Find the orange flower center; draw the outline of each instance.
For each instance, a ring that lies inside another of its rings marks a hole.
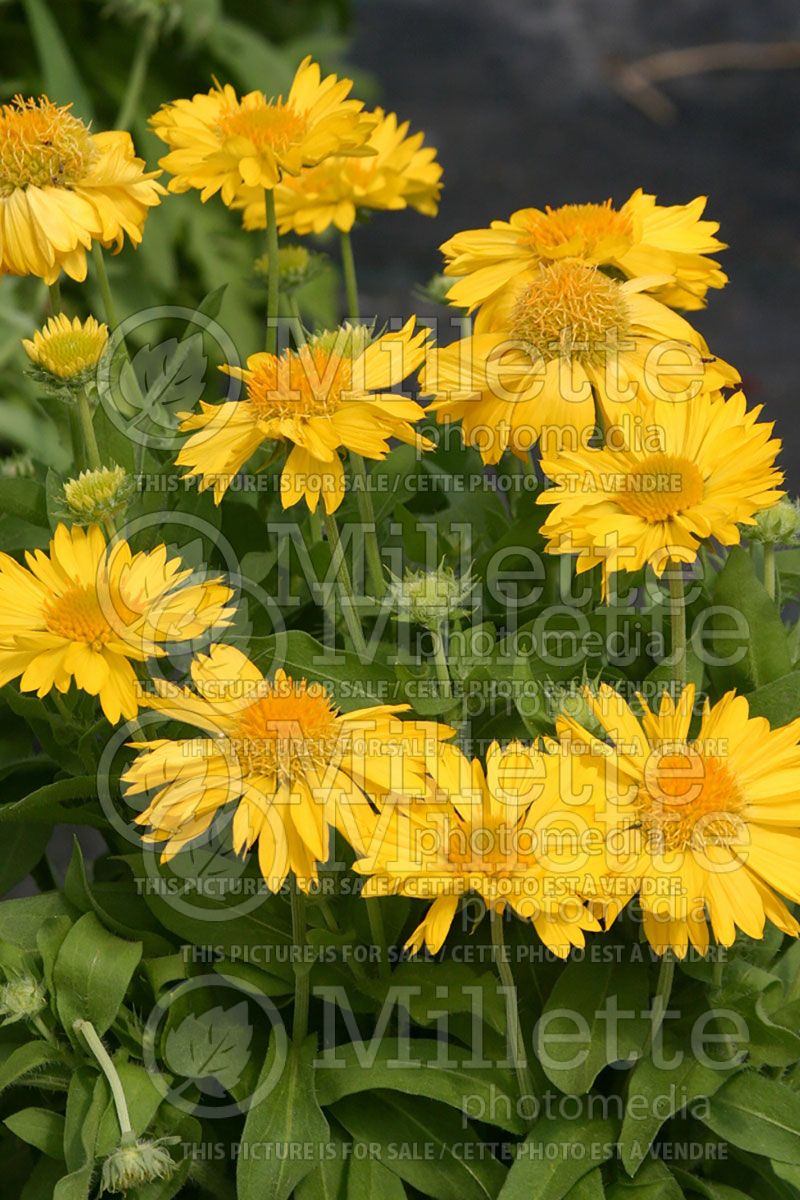
[[[8,196],[16,189],[30,186],[67,188],[75,185],[85,176],[96,154],[89,128],[69,112],[69,106],[57,107],[45,97],[27,100],[19,96],[0,109],[0,195]]]
[[[322,346],[311,347],[305,346],[296,352],[290,351],[278,358],[264,357],[248,381],[247,396],[261,421],[268,422],[289,417],[297,418],[332,415],[345,398],[352,381],[352,358]]]
[[[704,484],[702,476],[696,464],[684,458],[659,452],[648,457],[638,466],[624,474],[624,485],[616,494],[617,501],[624,511],[653,524],[665,521],[701,502],[704,496]]]
[[[620,284],[594,267],[571,261],[563,261],[541,266],[534,280],[522,289],[511,311],[511,328],[514,337],[535,347],[545,359],[572,358],[585,364],[602,365],[608,352],[624,337],[630,326],[628,307]]]
[[[545,213],[534,213],[527,216],[524,241],[534,252],[544,257],[549,257],[551,252],[566,248],[575,256],[584,257],[591,255],[606,244],[613,241],[616,254],[630,245],[632,238],[632,227],[629,215],[614,210],[609,199],[605,204],[588,204],[566,205],[554,209],[547,205]]]
[[[246,139],[259,153],[268,152],[280,155],[299,142],[305,134],[307,126],[306,118],[280,99],[270,101],[263,97],[257,97],[254,102],[239,105],[222,114],[217,125],[223,139]]]
[[[638,794],[642,826],[653,849],[670,852],[713,845],[728,845],[738,839],[741,825],[740,814],[744,806],[744,801],[735,779],[726,764],[711,755],[706,755],[687,745],[670,745],[654,751],[646,767],[644,782]]]
[[[112,630],[101,608],[95,587],[91,585],[75,585],[60,596],[51,601],[46,607],[44,615],[48,631],[69,641],[86,644],[99,651],[112,638]]]
[[[341,749],[341,734],[336,722],[338,715],[322,685],[287,678],[264,686],[266,691],[238,716],[235,730],[231,738],[232,748],[245,773],[274,777],[287,782],[309,771],[321,774]]]

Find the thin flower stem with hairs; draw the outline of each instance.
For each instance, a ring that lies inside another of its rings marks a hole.
[[[492,908],[489,915],[494,958],[499,978],[505,993],[507,1012],[507,1025],[510,1047],[510,1056],[512,1060],[520,1093],[520,1115],[531,1124],[532,1115],[528,1108],[528,1104],[533,1102],[534,1088],[525,1053],[524,1036],[520,1020],[517,988],[508,958],[503,929],[503,914]]]
[[[267,313],[265,348],[267,353],[277,354],[278,336],[279,276],[279,260],[277,220],[276,219],[274,190],[265,188],[266,230],[266,241],[268,266]]]
[[[362,658],[366,656],[367,647],[360,621],[356,610],[354,590],[334,514],[325,512],[325,527],[331,551],[332,562],[342,588],[342,608],[346,625],[353,647]]]

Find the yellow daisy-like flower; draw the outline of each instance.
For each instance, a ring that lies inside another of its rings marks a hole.
[[[408,705],[382,705],[339,714],[322,685],[289,678],[280,668],[271,683],[239,649],[217,644],[191,664],[194,690],[155,680],[157,693],[145,702],[166,717],[195,726],[205,737],[136,743],[139,754],[123,777],[130,798],[154,790],[153,799],[135,820],[151,827],[144,840],[164,843],[163,860],[168,860],[205,832],[225,805],[233,804],[232,835],[235,852],[244,854],[257,844],[260,872],[272,891],[279,890],[291,870],[304,891],[318,878],[317,864],[329,856],[329,829],[344,807],[366,808],[389,793],[416,794],[424,787],[425,763],[433,744],[454,730],[426,722],[402,721],[397,717]]]
[[[293,445],[282,471],[281,498],[284,509],[304,498],[314,512],[321,496],[327,513],[337,510],[345,495],[344,469],[339,454],[341,447],[372,459],[382,459],[387,454],[391,437],[425,450],[433,444],[415,432],[412,424],[424,416],[424,411],[415,401],[388,391],[421,364],[428,330],[413,334],[416,318],[412,317],[400,331],[369,341],[366,329],[348,327],[313,338],[308,344],[277,356],[262,352],[248,358],[246,370],[227,366],[223,370],[246,383],[246,399],[214,405],[202,404],[199,414],[182,414],[182,431],[193,431],[177,456],[177,465],[191,468],[187,474],[201,476],[200,490],[212,487],[218,504],[236,473],[264,442],[284,442]]]
[[[542,526],[548,552],[577,554],[576,572],[583,573],[602,563],[605,593],[611,572],[636,571],[648,564],[660,576],[670,562],[690,563],[696,559],[701,541],[713,538],[726,546],[740,543],[740,524],[753,525],[755,513],[778,502],[783,475],[774,465],[782,444],[772,436],[773,423],[758,423],[761,407],[747,411],[744,395],[738,393],[728,400],[703,394],[690,404],[659,402],[652,407],[652,431],[639,446],[617,450],[606,447],[542,457],[542,469],[555,485],[540,495],[536,502],[555,506]]]
[[[66,107],[55,106],[48,98],[28,99],[19,96],[0,108],[0,273],[38,276],[51,285],[62,271],[76,280],[86,279],[86,252],[94,242],[121,249],[126,234],[133,245],[139,245],[149,208],[159,204],[164,189],[155,179],[160,172],[145,173],[143,160],[136,157],[129,134],[120,130],[95,134]]]
[[[320,234],[332,225],[341,232],[350,232],[359,210],[396,210],[411,207],[426,215],[435,216],[438,210],[442,171],[433,148],[424,146],[424,133],[408,134],[409,122],[399,123],[396,115],[378,108],[372,113],[377,122],[366,145],[375,153],[362,157],[332,157],[294,177],[286,176],[274,191],[279,233]],[[263,192],[256,192],[235,206],[244,208],[243,221],[246,229],[263,229],[267,223]]]
[[[671,277],[652,286],[652,292],[666,305],[683,309],[704,308],[707,289],[723,287],[728,279],[710,255],[726,247],[715,236],[719,223],[701,219],[707,200],[699,196],[686,205],[660,206],[654,197],[639,189],[617,210],[610,200],[603,204],[575,204],[542,210],[534,208],[520,209],[506,221],[494,220],[488,228],[459,232],[441,246],[446,262],[445,275],[460,277],[449,289],[449,302],[471,309],[483,304],[488,317],[506,287],[531,273],[539,265],[572,258],[589,265],[614,268],[628,278],[656,275]]]
[[[375,121],[363,112],[363,102],[348,98],[353,82],[330,75],[322,79],[319,66],[307,56],[299,66],[286,99],[270,98],[258,90],[239,97],[231,85],[217,86],[209,92],[166,104],[150,119],[154,131],[171,149],[159,164],[173,175],[168,188],[175,193],[198,188],[204,201],[218,192],[226,205],[247,196],[246,188],[273,189],[285,174],[296,175],[333,154],[342,155],[372,153],[365,145]]]
[[[73,678],[78,689],[99,697],[105,717],[112,723],[137,715],[140,686],[131,663],[167,653],[166,646],[183,646],[214,628],[229,624],[233,609],[227,605],[233,592],[216,578],[189,583],[193,573],[161,545],[150,551],[133,554],[127,542],[121,539],[108,546],[99,526],[69,528],[59,524],[46,554],[40,550],[26,553],[27,568],[5,554],[0,554],[0,686],[20,676],[20,689],[46,696],[54,687],[63,694],[69,690]]]
[[[684,318],[644,292],[653,278],[619,282],[596,268],[571,259],[541,265],[506,289],[493,308],[491,323],[481,310],[473,335],[429,354],[420,389],[437,397],[431,408],[444,421],[462,420],[463,439],[480,450],[485,464],[497,463],[507,448],[523,459],[538,439],[546,446],[585,446],[595,429],[598,404],[606,425],[624,424],[635,414],[644,414],[655,397],[686,401],[701,393],[736,384],[740,375],[724,361],[712,357],[704,340]]]
[[[639,894],[646,936],[659,955],[670,949],[683,958],[690,942],[701,955],[709,949],[708,914],[716,941],[726,946],[734,941],[737,928],[753,938],[762,938],[767,918],[785,932],[797,936],[800,926],[773,889],[797,903],[800,897],[800,720],[772,731],[764,718],[750,718],[747,700],[731,691],[712,707],[706,699],[697,738],[689,738],[695,695],[692,685],[684,689],[677,704],[665,693],[656,714],[640,699],[644,715],[639,719],[617,692],[603,684],[597,696],[587,693],[587,700],[609,740],[600,740],[569,718],[559,721],[559,732],[565,743],[585,755],[587,769],[596,773],[595,801],[598,825],[605,832],[595,872],[599,881],[598,898],[612,918],[633,894]]]
[[[23,339],[23,346],[30,360],[41,369],[60,380],[70,380],[95,366],[102,356],[107,346],[109,334],[108,326],[90,316],[82,323],[77,316],[71,320],[62,313],[50,318],[42,329],[35,332],[32,339]]]
[[[405,945],[414,953],[426,945],[433,954],[441,948],[463,896],[477,892],[490,910],[502,913],[507,904],[517,916],[531,921],[544,944],[564,958],[573,946],[584,945],[584,931],[600,928],[575,888],[576,849],[586,829],[581,810],[567,808],[562,797],[563,758],[516,742],[503,749],[494,742],[487,751],[486,772],[477,760],[471,762],[454,746],[444,742],[429,769],[434,783],[427,799],[408,804],[387,802],[378,814],[361,811],[358,836],[351,839],[361,855],[353,869],[369,877],[362,890],[364,897],[398,894],[433,901],[424,919]]]

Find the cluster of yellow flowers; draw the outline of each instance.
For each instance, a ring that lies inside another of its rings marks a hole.
[[[232,844],[242,854],[256,847],[262,875],[277,890],[291,872],[301,890],[313,886],[334,826],[351,842],[367,896],[399,893],[433,901],[408,947],[440,949],[464,894],[476,891],[494,913],[510,907],[559,955],[583,943],[585,931],[608,927],[632,896],[639,896],[648,938],[658,952],[708,949],[708,918],[718,943],[731,944],[738,929],[760,938],[767,918],[794,935],[800,927],[773,889],[800,903],[800,721],[774,731],[732,693],[704,709],[698,734],[690,735],[696,693],[690,685],[639,712],[605,684],[585,696],[590,729],[563,714],[554,739],[489,747],[484,765],[461,754],[447,725],[398,717],[409,706],[383,705],[340,714],[323,687],[278,673],[269,681],[243,652],[213,639],[233,618],[232,591],[220,578],[196,578],[162,547],[136,555],[114,529],[59,525],[47,554],[0,558],[0,685],[12,679],[41,696],[75,686],[98,697],[109,722],[134,717],[141,705],[198,730],[199,738],[134,742],[137,756],[124,775],[129,797],[148,796],[138,821],[169,858],[208,830],[220,810],[233,805]],[[428,411],[444,422],[460,421],[464,439],[492,465],[508,450],[527,466],[537,441],[550,485],[539,500],[554,507],[543,526],[551,553],[577,555],[578,572],[601,565],[605,587],[612,572],[693,562],[708,539],[732,546],[745,525],[780,499],[779,443],[735,388],[740,379],[675,309],[695,310],[727,280],[712,255],[723,248],[700,200],[669,208],[639,190],[625,203],[522,210],[488,228],[460,233],[444,244],[450,304],[476,312],[471,336],[435,349],[412,317],[400,330],[376,336],[359,325],[305,338],[278,355],[273,344],[230,372],[244,381],[245,397],[182,414],[186,440],[176,460],[221,502],[232,479],[264,442],[291,446],[282,474],[282,505],[305,502],[331,519],[345,496],[345,450],[356,470],[387,455],[391,438],[427,451],[434,445],[414,428]],[[151,125],[168,146],[169,191],[215,196],[269,234],[270,317],[275,318],[277,233],[349,232],[360,209],[437,209],[441,172],[435,153],[392,114],[365,111],[346,80],[326,76],[307,58],[284,99],[222,87],[163,106]],[[5,273],[85,277],[87,249],[139,242],[147,212],[165,193],[121,133],[93,134],[64,107],[20,98],[0,112],[0,267]],[[61,380],[84,375],[104,351],[108,330],[60,316],[25,345],[32,361]],[[193,646],[201,638],[212,644],[191,659],[191,687],[156,681],[145,693],[131,664]],[[420,392],[434,398],[427,410],[395,389],[421,367]],[[80,477],[72,490],[86,512],[92,512],[93,480]],[[99,492],[117,487],[112,470],[94,461]]]

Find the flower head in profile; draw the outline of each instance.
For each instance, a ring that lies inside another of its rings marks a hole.
[[[99,698],[105,716],[112,723],[135,716],[139,706],[139,685],[132,663],[164,655],[167,647],[186,646],[215,628],[229,624],[233,611],[229,604],[232,591],[216,578],[194,580],[192,571],[162,545],[148,552],[134,553],[123,538],[108,545],[99,526],[69,528],[58,525],[47,554],[40,550],[25,553],[27,567],[0,553],[0,686],[19,677],[21,689],[45,696],[54,688],[65,694],[74,680],[77,688]]]
[[[44,96],[32,100],[19,96],[0,110],[0,273],[38,276],[49,284],[54,283],[62,270],[74,280],[86,279],[86,253],[94,242],[120,250],[126,235],[133,245],[139,245],[149,208],[159,204],[164,189],[155,179],[160,172],[146,173],[143,161],[135,156],[129,133],[118,131],[94,134],[67,106],[59,107]]]
[[[341,155],[372,153],[365,145],[375,121],[363,112],[363,102],[348,98],[353,82],[330,75],[322,79],[319,66],[307,56],[299,66],[286,99],[269,97],[257,90],[240,97],[231,85],[216,86],[209,92],[166,104],[150,119],[154,131],[171,149],[159,164],[172,175],[169,191],[182,192],[198,188],[204,201],[218,192],[226,205],[248,196],[247,189],[261,189],[274,189],[284,175],[295,175],[334,154]]]
[[[701,542],[712,538],[725,545],[737,545],[742,535],[738,525],[753,526],[755,514],[775,504],[781,497],[782,472],[774,465],[781,441],[772,438],[773,423],[758,423],[760,407],[747,412],[744,396],[740,392],[729,399],[702,395],[690,404],[659,402],[653,406],[653,443],[617,450],[605,447],[543,457],[542,468],[555,485],[538,496],[537,502],[554,506],[541,528],[549,552],[577,554],[577,573],[602,565],[605,594],[610,574],[619,570],[636,571],[648,564],[659,576],[671,562],[690,563],[697,557]]]
[[[408,705],[384,705],[340,713],[323,685],[289,677],[280,668],[270,682],[246,656],[231,646],[215,645],[191,664],[193,688],[179,688],[158,679],[148,705],[164,716],[200,729],[200,738],[136,743],[139,754],[124,775],[128,798],[152,792],[152,799],[135,820],[151,828],[144,840],[163,844],[163,859],[169,859],[207,831],[221,810],[232,805],[232,834],[234,850],[242,855],[256,846],[261,874],[273,892],[279,889],[291,871],[305,891],[317,878],[318,863],[328,858],[330,824],[351,824],[341,811],[367,809],[390,793],[414,795],[424,788],[425,766],[431,743],[452,735],[450,727],[398,719]]]
[[[396,115],[377,108],[372,115],[376,122],[366,145],[374,152],[364,156],[333,156],[295,176],[286,175],[274,192],[279,232],[301,235],[320,234],[332,226],[342,232],[350,232],[360,211],[413,208],[425,215],[436,216],[443,172],[433,148],[424,146],[424,133],[408,134],[409,122],[399,123]],[[244,226],[248,229],[265,228],[265,208],[263,192],[255,192],[235,206],[244,208]]]
[[[540,938],[555,954],[565,957],[572,946],[584,945],[584,931],[600,928],[574,887],[576,857],[586,828],[579,805],[571,810],[563,795],[564,761],[559,755],[514,742],[503,749],[494,742],[487,752],[486,771],[477,760],[470,762],[455,746],[442,742],[436,760],[428,766],[434,782],[426,797],[412,804],[387,802],[376,815],[362,809],[358,837],[351,837],[360,856],[353,869],[368,877],[361,892],[365,897],[398,894],[433,901],[423,920],[406,945],[413,953],[425,946],[434,954],[442,947],[462,898],[476,892],[490,909],[502,913],[507,905],[515,915],[532,922]]]
[[[606,426],[619,426],[646,415],[654,399],[691,400],[697,395],[735,384],[740,377],[732,367],[711,355],[704,340],[685,319],[645,292],[653,277],[621,282],[593,266],[568,258],[540,264],[511,283],[492,307],[490,319],[482,308],[471,336],[429,353],[420,390],[436,398],[430,408],[443,422],[461,420],[465,442],[479,449],[485,463],[496,464],[507,449],[526,460],[533,444],[575,448],[589,443],[596,426],[598,407]]]
[[[62,313],[50,318],[42,329],[35,332],[32,339],[24,339],[22,343],[28,357],[40,371],[58,381],[69,382],[82,381],[90,375],[107,348],[109,333],[108,326],[91,316],[82,322],[77,316],[71,320]]]
[[[732,945],[738,929],[753,938],[762,939],[767,918],[785,932],[797,936],[800,926],[776,892],[796,903],[800,901],[800,721],[773,730],[764,718],[750,716],[747,699],[730,691],[713,707],[706,699],[696,737],[689,736],[695,698],[693,685],[685,688],[676,704],[666,692],[656,713],[639,697],[643,715],[637,717],[622,695],[602,684],[597,695],[587,691],[587,700],[605,734],[601,739],[567,717],[559,721],[559,734],[577,762],[583,754],[587,769],[598,775],[594,792],[597,822],[604,835],[593,872],[600,881],[598,897],[611,918],[638,892],[646,936],[658,954],[670,949],[683,958],[690,944],[702,955],[709,947],[708,918],[718,944]]]
[[[570,204],[555,208],[517,210],[507,221],[494,220],[488,228],[459,232],[442,245],[447,275],[459,277],[450,288],[449,302],[471,309],[483,305],[487,317],[507,287],[531,275],[539,265],[568,260],[616,270],[626,277],[667,276],[649,288],[664,305],[688,310],[704,308],[707,289],[724,287],[727,278],[711,255],[726,247],[716,237],[718,223],[702,219],[707,199],[701,196],[684,205],[663,206],[640,188],[619,208],[607,203]]]
[[[281,498],[284,509],[304,498],[314,512],[321,496],[327,513],[335,512],[345,496],[345,481],[340,449],[350,450],[371,459],[383,459],[389,450],[389,439],[395,438],[424,450],[432,445],[412,427],[425,413],[416,402],[388,390],[403,380],[422,362],[427,329],[415,334],[413,316],[402,330],[370,339],[367,329],[346,327],[313,338],[305,345],[277,356],[263,352],[249,357],[246,368],[224,367],[225,372],[245,382],[246,398],[216,405],[202,404],[199,414],[182,414],[182,430],[191,433],[177,456],[177,465],[190,468],[189,475],[201,476],[200,490],[212,487],[218,504],[237,472],[264,443],[291,446],[281,477]]]

